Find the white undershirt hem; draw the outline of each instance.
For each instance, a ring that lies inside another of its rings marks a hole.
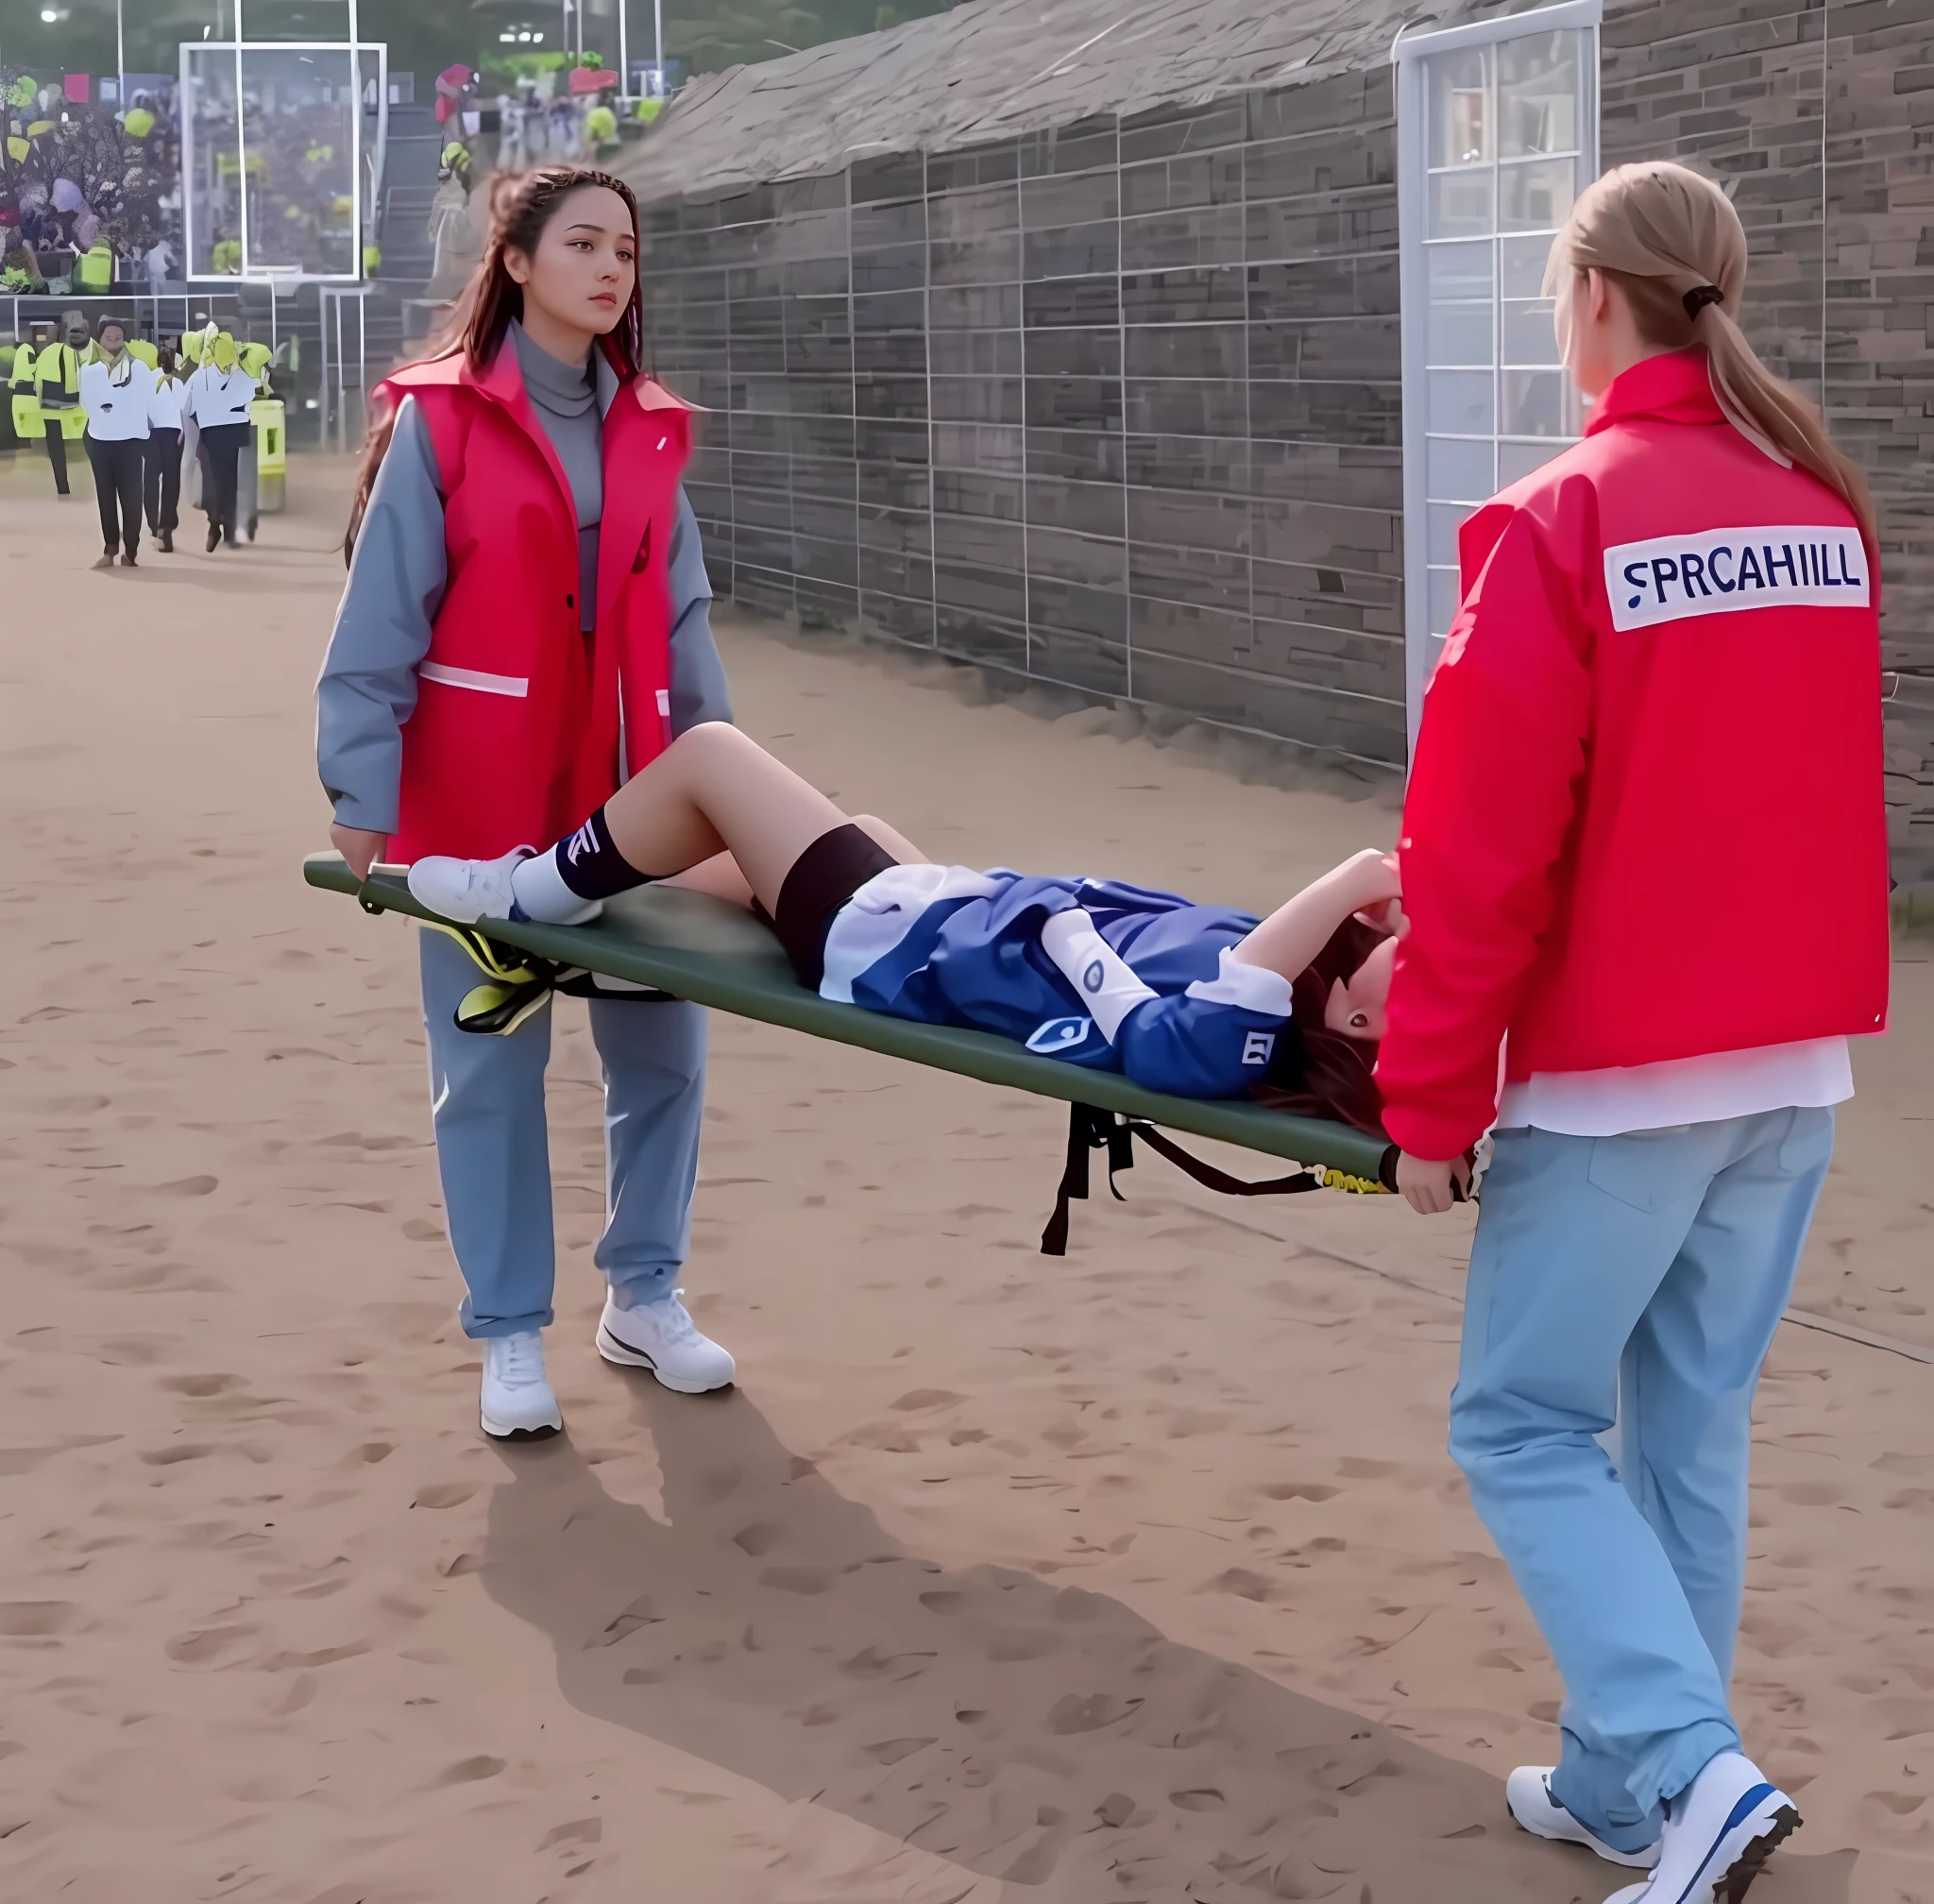
[[[1561,1134],[1599,1137],[1725,1120],[1781,1109],[1829,1107],[1854,1096],[1848,1039],[1836,1037],[1713,1054],[1638,1066],[1563,1073],[1536,1073],[1503,1089],[1496,1129],[1532,1127]]]

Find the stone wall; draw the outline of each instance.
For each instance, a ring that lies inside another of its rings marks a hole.
[[[1602,156],[1607,165],[1648,157],[1675,157],[1724,181],[1753,244],[1745,326],[1765,361],[1825,403],[1838,442],[1864,467],[1878,507],[1884,556],[1883,666],[1897,678],[1888,708],[1889,800],[1897,875],[1906,883],[1934,882],[1934,0],[1613,0],[1603,31]]]
[[[842,175],[646,207],[648,331],[660,374],[710,411],[690,484],[719,588],[754,606],[869,632],[1019,672],[1400,768],[1404,745],[1395,125],[1391,73],[1382,68],[1284,92],[1236,96],[1207,109],[1094,122],[964,152],[857,162]]]
[[[648,327],[661,373],[710,412],[691,485],[720,591],[802,620],[839,623],[1019,672],[1399,767],[1403,763],[1400,383],[1394,102],[1388,68],[1289,90],[1067,128],[967,152],[864,161],[835,176],[646,207]],[[1883,521],[1890,809],[1900,877],[1934,881],[1934,0],[1609,0],[1603,38],[1603,159],[1676,156],[1725,180],[1753,241],[1748,328],[1768,363],[1826,403],[1840,440],[1867,468]]]

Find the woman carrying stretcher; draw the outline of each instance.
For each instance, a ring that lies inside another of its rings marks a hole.
[[[1201,1098],[1264,1094],[1368,1129],[1377,1128],[1372,1069],[1400,922],[1397,867],[1383,853],[1358,853],[1264,919],[1118,882],[937,865],[878,820],[854,819],[734,727],[715,722],[686,732],[576,830],[541,854],[522,847],[495,859],[419,858],[408,875],[412,894],[441,916],[462,924],[500,918],[578,925],[597,916],[606,899],[650,881],[670,880],[755,907],[768,916],[800,980],[829,999],[904,1018],[992,1031],[1067,1062],[1120,1071],[1150,1090]]]
[[[696,518],[681,484],[691,435],[687,406],[643,373],[636,210],[628,187],[601,172],[553,164],[491,181],[492,229],[484,258],[453,310],[447,343],[379,385],[355,514],[348,580],[317,688],[317,768],[335,812],[331,839],[360,877],[374,860],[444,853],[491,854],[574,821],[686,727],[730,719],[729,695],[708,622],[711,596]],[[554,1248],[544,1087],[552,1013],[540,1010],[505,1037],[467,1037],[452,1021],[475,970],[446,934],[424,932],[420,951],[432,1112],[450,1238],[466,1284],[460,1325],[482,1348],[480,1415],[484,1433],[502,1439],[557,1433],[563,1417],[544,1373],[541,1332],[552,1318]],[[593,999],[588,1016],[603,1076],[609,1202],[593,1259],[609,1290],[597,1338],[602,1355],[686,1393],[731,1382],[733,1357],[696,1328],[675,1288],[687,1253],[704,1094],[706,1016],[695,1006],[612,994]]]
[[[1593,411],[1583,439],[1476,511],[1459,535],[1464,598],[1428,691],[1405,808],[1401,860],[1412,926],[1398,956],[1379,1073],[1400,1190],[1423,1213],[1444,1211],[1472,1142],[1497,1126],[1471,1258],[1450,1446],[1564,1676],[1558,1763],[1518,1767],[1506,1787],[1518,1824],[1652,1877],[1619,1891],[1611,1904],[1737,1904],[1800,1814],[1746,1753],[1727,1695],[1743,1606],[1755,1385],[1788,1298],[1833,1146],[1834,1106],[1853,1094],[1847,1038],[1883,1029],[1889,991],[1888,895],[1875,519],[1863,484],[1809,400],[1768,373],[1740,332],[1748,241],[1723,190],[1679,165],[1620,166],[1584,193],[1551,252],[1560,354]],[[1618,1424],[1616,1466],[1598,1439]]]

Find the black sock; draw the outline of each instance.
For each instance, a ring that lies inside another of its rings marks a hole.
[[[650,882],[651,876],[636,870],[622,857],[613,842],[602,807],[574,833],[558,842],[553,850],[557,874],[568,890],[585,900],[603,900]]]

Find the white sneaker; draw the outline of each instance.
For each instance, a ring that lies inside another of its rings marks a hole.
[[[1506,1779],[1506,1800],[1515,1821],[1526,1831],[1547,1839],[1582,1844],[1608,1862],[1631,1868],[1652,1869],[1659,1860],[1658,1843],[1635,1852],[1619,1851],[1601,1840],[1552,1795],[1549,1780],[1554,1767],[1523,1766],[1516,1768]]]
[[[563,1426],[560,1407],[546,1376],[541,1334],[534,1331],[484,1339],[480,1415],[484,1434],[497,1439],[541,1439],[560,1432]]]
[[[1792,1800],[1765,1778],[1757,1767],[1741,1754],[1728,1751],[1714,1758],[1673,1803],[1662,1836],[1658,1862],[1649,1881],[1618,1891],[1607,1904],[1739,1904],[1773,1850],[1803,1823]]]
[[[409,868],[407,881],[412,895],[437,915],[460,924],[472,924],[484,919],[510,920],[515,904],[510,874],[522,859],[533,856],[534,849],[521,845],[497,859],[481,860],[432,855],[416,860]]]
[[[479,860],[430,855],[414,862],[408,870],[408,885],[413,896],[439,916],[460,924],[473,924],[483,920],[509,920],[526,916],[518,910],[512,876],[518,865],[536,857],[533,848],[523,845],[494,860]],[[553,910],[546,914],[546,923],[579,925],[597,918],[602,910],[602,901],[585,901],[561,917]]]
[[[681,1393],[703,1393],[733,1383],[737,1368],[731,1353],[699,1331],[680,1300],[683,1290],[668,1298],[626,1309],[607,1295],[595,1343],[603,1359],[618,1366],[651,1369],[662,1386]]]

